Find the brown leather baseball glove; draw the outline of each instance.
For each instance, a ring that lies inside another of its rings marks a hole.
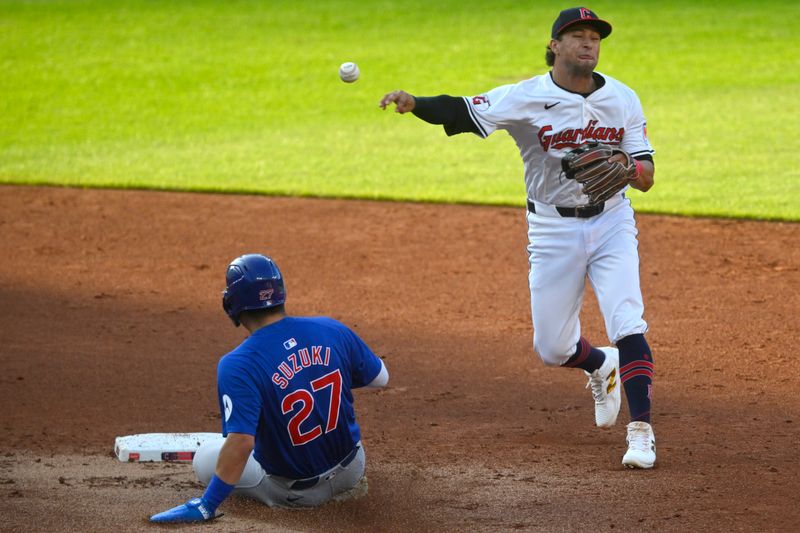
[[[591,142],[582,145],[568,152],[562,159],[562,168],[567,178],[575,180],[582,185],[583,192],[588,196],[590,204],[596,204],[604,201],[612,197],[630,183],[636,176],[636,167],[633,158],[623,150],[601,143]],[[609,162],[609,158],[617,154],[625,155],[625,163]]]

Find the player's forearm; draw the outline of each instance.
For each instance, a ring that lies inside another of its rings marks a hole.
[[[635,179],[630,182],[631,187],[646,193],[654,184],[654,165],[651,161],[645,160],[638,160],[640,167],[640,173]]]
[[[385,94],[378,105],[384,110],[394,102],[396,112],[402,114],[411,112],[419,118],[433,124],[442,125],[449,136],[457,134],[470,132],[481,135],[478,127],[472,119],[466,104],[462,98],[445,95],[430,97],[416,97],[402,90],[398,90]]]
[[[477,128],[471,118],[463,98],[446,95],[440,95],[432,97],[414,97],[415,104],[411,111],[417,117],[432,124],[443,125],[447,135],[472,132],[477,134]]]
[[[414,96],[414,105],[412,109],[412,113],[419,118],[433,124],[443,125],[454,121],[458,112],[458,107],[461,101],[459,98],[446,95],[440,95],[431,97],[419,96]]]
[[[216,466],[216,475],[223,481],[228,484],[235,485],[239,480],[252,451],[254,446],[254,437],[250,435],[238,433],[231,433],[227,435],[226,440],[221,449]]]

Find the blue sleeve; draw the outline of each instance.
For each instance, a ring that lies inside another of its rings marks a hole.
[[[357,388],[365,386],[377,377],[382,367],[382,363],[379,357],[372,352],[372,351],[357,334],[345,326],[343,326],[343,331],[346,342],[346,347],[349,357],[351,365],[350,371],[352,380],[352,388]]]
[[[246,372],[236,361],[227,356],[220,361],[218,368],[218,396],[222,417],[222,433],[224,437],[229,433],[239,433],[255,435],[257,430],[262,404],[261,394],[252,376]]]

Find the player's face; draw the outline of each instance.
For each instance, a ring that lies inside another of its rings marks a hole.
[[[551,40],[551,48],[556,56],[555,61],[574,73],[582,75],[591,74],[598,63],[601,37],[597,31],[587,26],[578,26],[563,33],[560,40]]]

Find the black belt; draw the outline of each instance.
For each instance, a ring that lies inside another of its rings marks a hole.
[[[563,217],[589,218],[597,215],[603,212],[604,208],[604,202],[598,204],[583,206],[569,207],[555,206],[556,211]],[[531,213],[535,213],[535,205],[531,200],[527,200],[527,205],[528,209]]]
[[[320,481],[320,476],[316,476],[314,477],[295,481],[289,486],[290,490],[296,491],[308,489],[316,485]],[[361,446],[356,446],[336,467],[345,467],[351,463],[355,458],[360,447]]]

